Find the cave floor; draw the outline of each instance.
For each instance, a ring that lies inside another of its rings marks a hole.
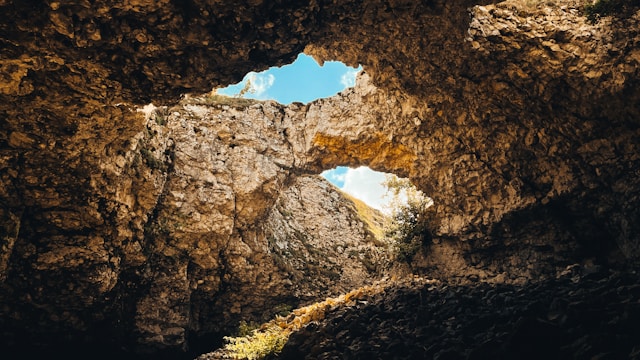
[[[469,282],[465,284],[409,278],[372,296],[329,311],[321,321],[312,322],[291,335],[282,352],[272,358],[283,359],[542,359],[640,359],[640,272],[629,270],[622,271],[599,268],[584,268],[576,264],[556,278],[520,286]],[[211,360],[221,358],[212,353],[198,358]]]

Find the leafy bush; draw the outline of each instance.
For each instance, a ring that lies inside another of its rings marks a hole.
[[[397,260],[405,262],[410,262],[420,249],[431,240],[430,222],[428,218],[427,208],[432,205],[432,200],[424,195],[421,191],[417,190],[407,179],[400,179],[393,175],[389,175],[383,184],[388,190],[388,194],[391,193],[392,199],[390,207],[391,216],[385,228],[385,236],[392,244],[395,256]]]
[[[419,206],[411,205],[403,206],[396,211],[392,216],[390,223],[385,233],[387,238],[391,240],[396,259],[405,262],[410,262],[422,247],[431,241],[431,232],[429,228],[429,223],[427,219],[425,206],[421,203]]]
[[[230,357],[234,359],[244,359],[253,360],[262,359],[268,355],[280,353],[287,341],[291,332],[289,329],[282,329],[280,326],[272,324],[264,329],[253,330],[252,334],[242,337],[225,337],[224,339],[227,343],[225,347]]]
[[[243,320],[239,323],[237,330],[235,334],[235,337],[243,337],[251,335],[251,334],[261,325],[253,321],[249,322],[249,323]]]

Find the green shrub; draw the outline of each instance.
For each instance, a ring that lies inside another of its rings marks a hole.
[[[391,241],[396,259],[405,262],[410,262],[420,249],[431,240],[431,236],[425,216],[424,210],[424,206],[407,205],[401,207],[392,215],[390,223],[385,232],[386,237]]]
[[[163,172],[167,170],[167,164],[163,161],[162,160],[155,157],[152,151],[151,151],[147,149],[143,148],[139,151],[146,164],[152,169],[158,170]]]
[[[417,190],[407,179],[401,179],[394,176],[388,176],[383,185],[387,187],[387,192],[392,194],[391,208],[390,210],[391,214],[385,228],[385,236],[392,245],[395,258],[400,261],[407,262],[411,262],[413,258],[423,246],[430,242],[431,238],[430,223],[428,209],[432,204],[432,200],[424,195],[421,191]],[[404,201],[400,198],[404,196]]]
[[[251,335],[251,334],[261,325],[253,321],[248,323],[246,321],[242,320],[239,324],[237,330],[235,334],[235,337],[243,337]]]
[[[293,310],[293,306],[289,304],[283,303],[280,304],[275,306],[273,310],[274,314],[276,315],[284,317],[288,315]]]
[[[224,348],[232,359],[244,359],[253,360],[262,359],[271,354],[279,354],[287,341],[291,331],[272,324],[264,329],[253,330],[251,335],[240,337],[223,337],[227,343]]]

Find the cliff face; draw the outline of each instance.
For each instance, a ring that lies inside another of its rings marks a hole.
[[[82,218],[58,216],[55,226],[70,233],[76,225],[84,227],[76,234],[60,234],[51,238],[40,238],[39,229],[21,233],[11,245],[4,287],[14,293],[2,299],[12,310],[3,317],[9,343],[29,341],[48,343],[47,339],[16,338],[15,330],[25,324],[29,335],[75,331],[93,334],[106,327],[105,337],[124,336],[123,345],[135,351],[155,351],[160,348],[187,350],[187,336],[193,342],[206,335],[210,339],[233,332],[240,320],[259,321],[291,307],[364,285],[384,274],[386,250],[374,231],[357,213],[355,204],[341,195],[337,189],[319,177],[296,174],[294,164],[301,161],[285,133],[293,121],[303,121],[304,111],[286,117],[282,106],[272,102],[258,103],[242,99],[199,97],[188,98],[172,108],[149,105],[138,110],[140,121],[146,124],[139,133],[121,139],[124,147],[105,157],[97,164],[103,175],[116,181],[93,182],[96,193],[112,195],[110,204],[103,198],[97,205],[109,209],[108,218],[100,212],[93,229],[88,229]],[[32,217],[22,215],[27,221],[20,228],[30,228]],[[34,240],[30,235],[42,241],[40,249],[27,239]],[[40,334],[42,323],[53,326]],[[83,309],[81,315],[68,309]],[[144,183],[149,188],[141,188],[136,181]],[[33,304],[43,305],[34,310]]]
[[[435,201],[433,222],[438,240],[421,264],[455,276],[470,271],[495,280],[537,278],[569,263],[592,257],[595,261],[634,262],[640,257],[638,194],[640,161],[639,14],[590,24],[575,1],[540,3],[513,1],[481,6],[472,1],[297,2],[225,1],[16,2],[0,1],[5,19],[0,25],[0,236],[0,268],[3,338],[9,342],[112,338],[116,346],[132,343],[139,349],[183,349],[190,338],[226,330],[222,324],[272,308],[317,297],[366,281],[378,270],[367,262],[381,255],[362,224],[321,180],[300,176],[342,165],[362,165],[407,177]],[[289,106],[193,96],[180,100],[183,93],[202,94],[219,85],[235,82],[246,72],[291,61],[302,50],[321,60],[337,59],[366,69],[355,88],[333,98]],[[321,215],[325,208],[342,208],[338,215]],[[337,271],[338,264],[345,264],[352,272]],[[337,236],[345,225],[350,235]],[[320,245],[330,256],[315,253]],[[253,294],[265,304],[255,305]],[[311,276],[315,282],[296,281]]]
[[[368,227],[350,211],[349,202],[331,190],[331,186],[316,177],[295,177],[291,172],[294,156],[290,145],[282,135],[278,107],[271,104],[255,105],[240,109],[226,105],[205,106],[196,99],[176,107],[151,110],[145,134],[148,138],[126,157],[132,159],[128,166],[134,167],[147,165],[164,175],[158,202],[146,223],[143,243],[124,253],[125,257],[134,259],[125,267],[140,278],[135,282],[149,285],[142,298],[131,297],[135,313],[135,329],[140,332],[138,342],[152,349],[158,346],[178,347],[185,344],[188,330],[203,334],[229,334],[241,319],[257,320],[267,318],[281,309],[334,294],[344,288],[361,285],[375,278],[375,268],[369,273],[358,260],[343,252],[329,259],[330,249],[336,247],[357,248],[358,254],[376,250],[375,246],[367,242]],[[313,228],[324,226],[343,231],[343,235],[319,233]],[[312,200],[324,206],[324,211],[305,205]],[[344,217],[352,217],[352,222],[345,222]],[[348,274],[359,271],[359,277]],[[340,268],[351,269],[343,273]]]

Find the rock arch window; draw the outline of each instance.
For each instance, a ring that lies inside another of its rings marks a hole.
[[[400,178],[393,174],[374,171],[365,166],[356,168],[340,167],[330,170],[324,171],[321,175],[339,188],[342,192],[363,202],[372,208],[378,210],[383,218],[379,234],[380,240],[390,245],[395,259],[401,261],[410,261],[413,257],[431,236],[430,224],[427,215],[427,209],[433,204],[433,200],[420,191],[407,178]],[[361,209],[357,209],[364,219],[371,216]],[[373,221],[367,221],[372,225]]]
[[[326,61],[320,66],[312,56],[301,53],[293,63],[280,67],[274,67],[262,72],[249,72],[241,82],[214,90],[217,94],[258,100],[274,100],[286,106],[295,102],[308,103],[323,98],[331,97],[348,88],[355,86],[356,76],[362,67],[354,68],[337,61]],[[381,212],[381,216],[391,219],[385,223],[395,222],[394,217],[401,211],[411,213],[416,211],[416,201],[427,207],[432,204],[432,200],[420,192],[406,179],[398,178],[391,174],[374,171],[365,165],[355,168],[341,166],[325,171],[320,174],[349,196],[361,201],[368,206]],[[395,179],[396,188],[392,190],[389,186],[389,179]],[[379,234],[382,239],[388,229],[380,228]],[[412,196],[413,205],[406,194],[413,190]]]
[[[364,202],[371,207],[381,211],[386,214],[390,214],[392,205],[390,202],[393,200],[391,194],[387,194],[389,189],[385,184],[385,182],[389,176],[395,176],[391,174],[375,171],[366,166],[354,168],[340,166],[333,169],[324,171],[321,175],[339,188],[344,192]],[[398,194],[398,201],[406,202],[406,194]]]
[[[355,85],[356,74],[360,71],[362,67],[354,68],[350,67],[338,61],[327,61],[321,66],[310,56],[300,53],[294,63],[280,67],[273,67],[260,73],[252,72],[248,73],[241,82],[217,90],[217,92],[224,95],[239,96],[261,100],[271,99],[286,105],[295,102],[307,103],[317,99],[330,97],[347,88]]]

